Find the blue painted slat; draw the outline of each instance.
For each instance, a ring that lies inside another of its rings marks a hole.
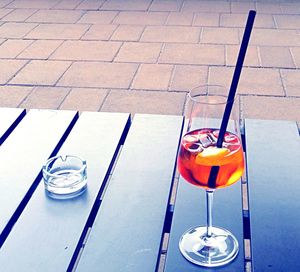
[[[185,259],[181,254],[179,250],[179,241],[182,234],[191,227],[206,224],[206,207],[205,190],[187,183],[184,179],[180,178],[176,199],[168,248],[165,269],[166,272],[178,272],[187,271],[191,272],[206,271],[238,272],[243,271],[244,267],[243,230],[241,192],[241,186],[239,182],[227,188],[216,190],[214,194],[213,217],[213,225],[225,228],[231,231],[238,240],[240,251],[236,259],[231,263],[221,268],[209,269],[194,265]]]
[[[0,158],[0,226],[0,247],[21,211],[28,200],[32,192],[35,188],[35,180],[39,174],[44,162],[53,152],[65,133],[76,118],[76,112],[66,111],[36,110],[31,110],[26,115],[22,121],[6,140],[1,147]]]
[[[226,188],[215,190],[213,204],[213,225],[227,229],[233,233],[237,239],[239,244],[239,253],[236,259],[226,266],[212,269],[201,267],[193,264],[185,259],[180,252],[179,247],[179,240],[184,232],[194,226],[206,226],[206,196],[205,190],[192,185],[180,177],[177,192],[170,235],[165,268],[165,272],[178,272],[187,271],[191,272],[206,271],[239,272],[244,271],[244,252],[243,229],[242,201],[241,190],[241,186],[240,182]],[[215,123],[219,124],[220,120],[209,119],[209,127],[218,127]],[[228,131],[234,131],[234,124],[230,120],[228,127]],[[196,127],[201,127],[202,119],[198,118]]]
[[[300,180],[299,176],[300,164],[300,142],[299,133],[295,122],[282,121],[254,120],[249,119],[245,121],[245,130],[246,138],[248,167],[247,171],[249,195],[250,223],[253,266],[254,272],[267,271],[274,272],[289,271],[300,271],[300,260],[299,256],[300,250],[300,218],[299,214],[300,206]]]
[[[99,191],[108,176],[112,161],[119,147],[120,140],[126,131],[129,118],[129,114],[121,113],[117,114],[111,113],[91,113],[86,112],[81,114],[73,129],[58,154],[73,154],[85,159],[87,162],[88,187],[86,192],[79,197],[67,200],[57,200],[49,198],[44,191],[44,184],[41,182],[3,246],[0,253],[0,267],[5,267],[7,271],[50,271],[66,271],[74,253],[78,249],[77,245],[83,231],[86,232],[88,227],[87,220],[92,221],[95,212],[89,217],[92,209],[97,210],[99,203],[96,199]]]
[[[135,115],[130,131],[104,197],[98,214],[96,218],[76,271],[137,272],[151,272],[155,271],[157,263],[170,190],[173,177],[177,151],[182,125],[182,117],[178,116],[143,115]]]
[[[4,108],[0,108],[0,145],[2,144],[12,131],[17,125],[25,115],[25,111],[24,109]]]

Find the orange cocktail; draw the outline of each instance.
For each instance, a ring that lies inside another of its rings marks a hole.
[[[180,173],[184,178],[186,180],[192,184],[207,189],[214,189],[228,186],[239,180],[244,170],[244,161],[242,145],[239,138],[234,134],[226,131],[222,148],[217,148],[216,146],[219,130],[210,128],[204,128],[202,129],[194,130],[187,133],[182,139],[178,159],[178,168]],[[212,166],[218,166],[219,168],[217,178],[213,187],[208,185],[208,182]]]

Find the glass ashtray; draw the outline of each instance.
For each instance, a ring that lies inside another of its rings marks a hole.
[[[48,159],[42,170],[45,187],[46,191],[50,197],[55,198],[63,199],[76,197],[84,192],[86,188],[87,184],[87,166],[85,161],[76,156],[70,155],[64,156],[60,155]]]

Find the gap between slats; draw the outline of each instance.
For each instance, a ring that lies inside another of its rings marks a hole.
[[[0,235],[0,248],[1,248],[8,236],[14,225],[15,224],[25,208],[30,199],[40,182],[42,178],[42,170],[40,170],[40,171],[22,200],[14,213],[10,219]],[[56,155],[71,131],[79,117],[78,112],[77,112],[69,125],[59,141],[50,155],[49,158],[54,156]]]
[[[129,115],[126,125],[122,134],[117,148],[114,154],[110,165],[101,187],[96,198],[96,200],[92,208],[86,224],[84,228],[81,236],[75,250],[69,265],[67,269],[67,272],[76,271],[77,266],[83,251],[84,247],[88,240],[93,224],[101,205],[102,200],[105,194],[106,190],[108,186],[114,170],[118,161],[120,155],[131,125],[131,119]]]

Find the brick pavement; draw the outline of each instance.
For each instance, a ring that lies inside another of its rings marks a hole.
[[[182,114],[186,97],[186,92],[193,87],[201,84],[216,83],[229,86],[241,39],[247,11],[251,8],[257,10],[257,17],[238,91],[241,113],[241,117],[296,120],[300,121],[300,1],[246,1],[140,0],[0,0],[0,106],[12,107],[68,109],[99,111],[116,111],[171,114]]]

